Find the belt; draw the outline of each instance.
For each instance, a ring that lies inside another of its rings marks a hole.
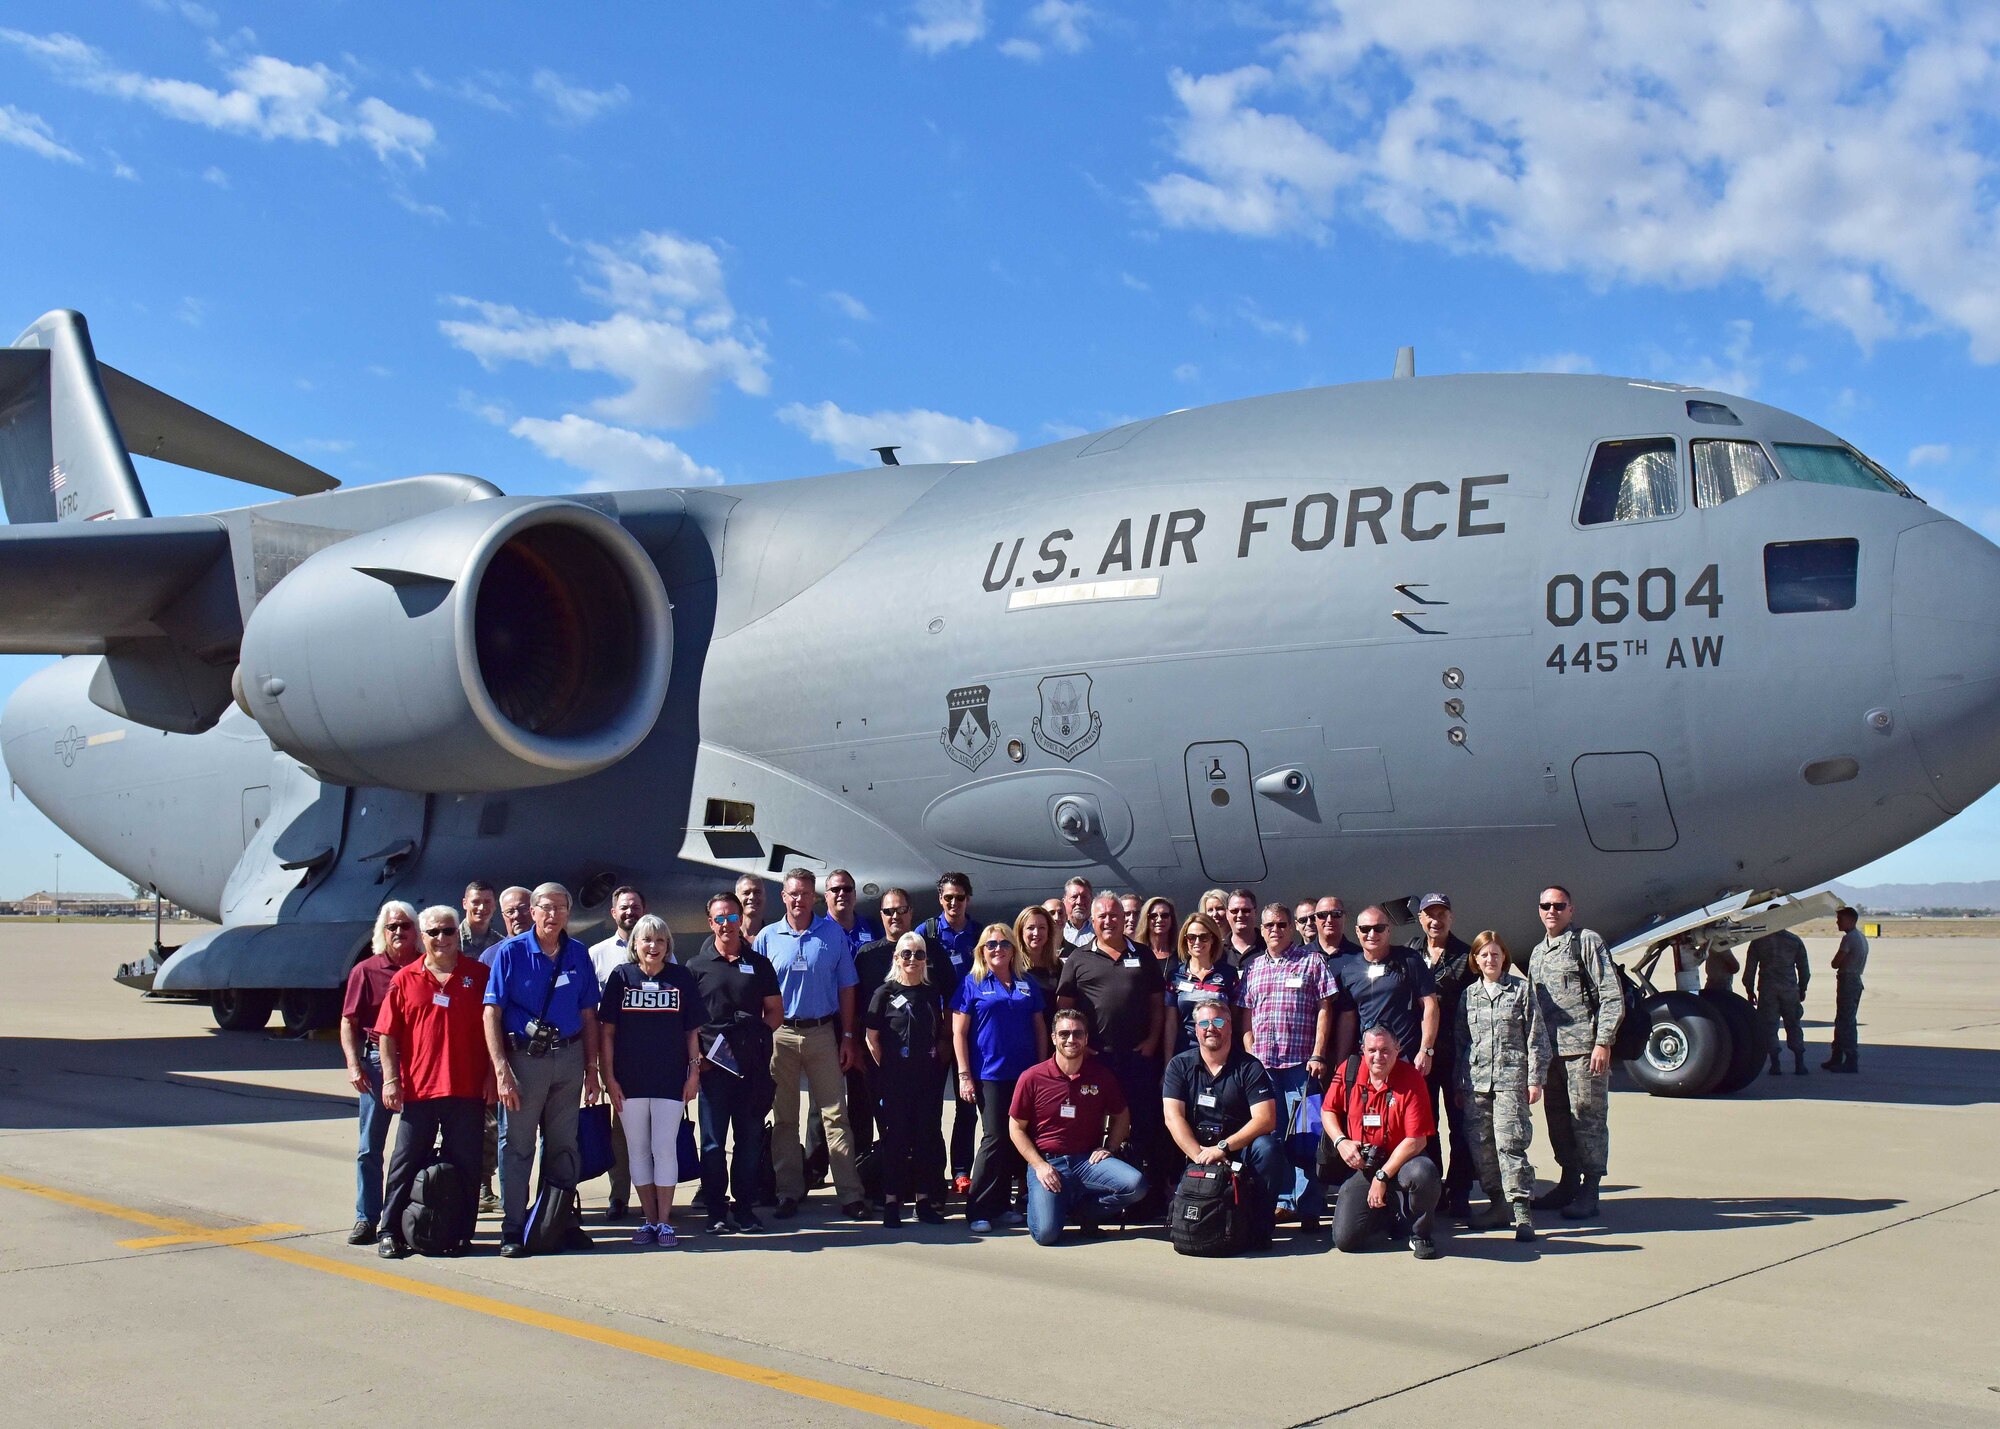
[[[831,1014],[826,1016],[807,1018],[783,1018],[784,1027],[800,1030],[826,1025],[835,1021],[836,1015]]]
[[[580,1041],[581,1037],[560,1037],[551,1039],[548,1045],[551,1051],[560,1051]],[[516,1034],[508,1034],[507,1041],[511,1050],[521,1051],[529,1045],[529,1038]]]

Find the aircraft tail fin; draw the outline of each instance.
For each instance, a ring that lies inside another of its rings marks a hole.
[[[143,518],[151,514],[128,453],[136,453],[291,494],[324,491],[339,485],[333,477],[97,360],[82,314],[61,309],[36,320],[9,348],[0,348],[0,497],[13,524]]]

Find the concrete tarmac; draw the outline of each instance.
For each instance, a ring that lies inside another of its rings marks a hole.
[[[1348,1256],[1284,1227],[1270,1254],[1220,1263],[1179,1258],[1155,1229],[1043,1250],[1017,1230],[974,1241],[962,1224],[887,1231],[843,1219],[822,1190],[789,1230],[760,1237],[689,1237],[672,1253],[629,1248],[630,1228],[602,1225],[603,1182],[584,1188],[597,1252],[500,1262],[489,1219],[470,1258],[388,1263],[343,1241],[352,1219],[354,1115],[335,1044],[216,1032],[204,1007],[150,1003],[109,981],[113,964],[142,950],[149,928],[10,925],[0,948],[0,1392],[14,1423],[393,1423],[938,1424],[1471,1423],[1994,1424],[2000,1410],[2000,1016],[1999,939],[1877,940],[1863,1010],[1861,1075],[1823,1073],[1834,979],[1822,971],[1808,993],[1811,1076],[1761,1079],[1735,1098],[1677,1101],[1613,1092],[1611,1173],[1601,1216],[1581,1224],[1548,1216],[1535,1246],[1501,1233],[1444,1235],[1442,1260],[1418,1264],[1401,1248]],[[1539,1115],[1533,1156],[1553,1175]],[[1814,966],[1824,969],[1832,946],[1812,940]]]

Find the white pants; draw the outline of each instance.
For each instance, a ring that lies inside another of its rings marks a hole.
[[[674,1099],[625,1097],[620,1118],[626,1140],[632,1185],[672,1187],[679,1183],[679,1171],[677,1149],[679,1127],[685,1112],[686,1102]]]

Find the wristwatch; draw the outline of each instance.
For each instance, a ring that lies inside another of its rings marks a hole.
[[[1374,1176],[1375,1181],[1386,1184],[1389,1180],[1389,1175],[1386,1168],[1377,1171]]]

